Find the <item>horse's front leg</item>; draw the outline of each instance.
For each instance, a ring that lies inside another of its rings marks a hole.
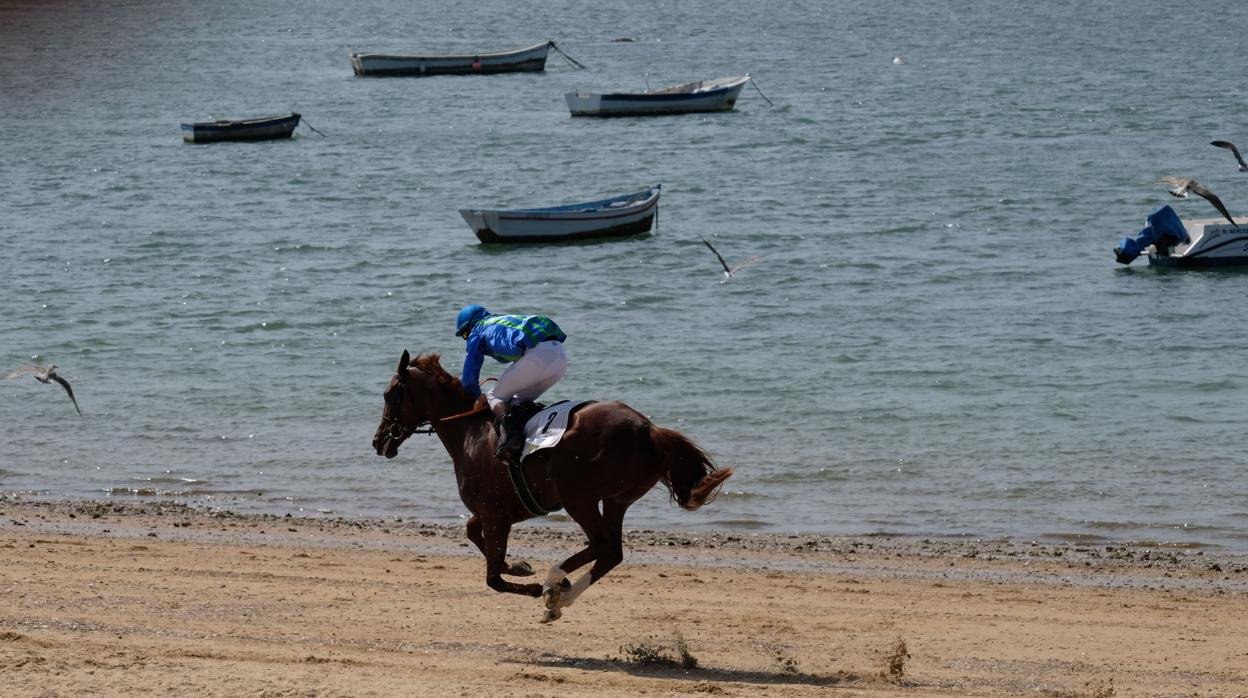
[[[543,592],[540,584],[518,584],[504,580],[501,574],[510,573],[510,568],[505,561],[508,538],[511,528],[511,522],[482,519],[480,526],[482,541],[480,546],[486,559],[487,567],[486,581],[488,586],[496,591],[538,597]]]
[[[475,514],[468,519],[466,526],[467,535],[485,557],[489,557],[486,547],[483,520]],[[504,570],[500,573],[512,576],[531,576],[535,573],[530,565],[524,561],[513,563],[504,563]],[[505,552],[507,534],[504,534],[504,550]]]

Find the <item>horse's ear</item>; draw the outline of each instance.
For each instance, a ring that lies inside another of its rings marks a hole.
[[[399,361],[398,367],[396,371],[400,381],[406,381],[406,372],[410,362],[410,353],[405,349],[402,354]]]

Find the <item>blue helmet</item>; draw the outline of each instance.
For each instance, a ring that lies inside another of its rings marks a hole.
[[[476,322],[490,314],[488,310],[482,306],[477,304],[472,304],[465,307],[459,311],[456,320],[456,336],[466,336],[467,333]]]

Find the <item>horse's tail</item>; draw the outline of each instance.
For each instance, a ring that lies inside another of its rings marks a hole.
[[[663,467],[662,480],[669,490],[671,499],[684,509],[695,510],[714,499],[723,483],[732,473],[732,468],[718,469],[710,457],[688,438],[676,431],[651,425],[650,436],[656,455]]]

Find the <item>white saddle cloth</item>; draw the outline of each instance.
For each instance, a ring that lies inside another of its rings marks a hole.
[[[535,451],[555,446],[560,442],[567,428],[571,412],[578,407],[591,401],[583,400],[581,401],[561,401],[550,406],[534,415],[525,425],[525,442],[521,455],[521,460]]]

